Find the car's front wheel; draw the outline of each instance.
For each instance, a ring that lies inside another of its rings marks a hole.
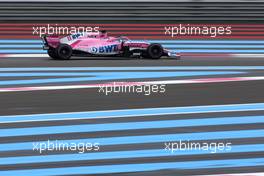
[[[71,55],[72,57],[72,49],[70,45],[64,44],[60,44],[57,48],[56,50],[58,51],[56,52],[59,59],[67,60],[70,59]]]
[[[147,54],[150,58],[154,59],[158,59],[162,56],[164,51],[163,52],[163,48],[160,44],[152,43],[154,44],[150,44],[147,49]]]

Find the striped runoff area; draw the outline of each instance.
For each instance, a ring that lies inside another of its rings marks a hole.
[[[86,89],[90,88],[97,89],[99,93],[102,87],[104,89],[108,88],[112,90],[117,87],[133,87],[148,85],[170,85],[193,84],[201,84],[233,82],[252,81],[264,81],[264,66],[167,66],[153,67],[32,67],[18,68],[14,67],[10,68],[0,68],[0,93],[9,92],[32,91],[54,90],[77,89]]]
[[[160,175],[169,171],[176,175],[181,175],[180,173],[187,172],[191,174],[208,173],[233,172],[239,169],[248,174],[254,169],[264,168],[264,103],[252,103],[247,104],[212,105],[204,106],[170,107],[135,109],[125,109],[102,111],[72,112],[66,113],[19,115],[0,116],[0,175],[6,176],[21,175],[33,176],[52,175],[87,175],[108,174],[115,175],[129,173],[135,173],[139,175],[153,172]]]

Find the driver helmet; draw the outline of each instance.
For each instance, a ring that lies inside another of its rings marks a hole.
[[[100,30],[100,38],[107,38],[108,37],[107,32],[106,30],[102,30],[101,32]]]

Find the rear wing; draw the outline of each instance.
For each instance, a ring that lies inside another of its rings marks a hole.
[[[60,37],[57,35],[47,35],[45,34],[41,36],[41,37],[44,47],[49,47],[56,48],[60,43]]]

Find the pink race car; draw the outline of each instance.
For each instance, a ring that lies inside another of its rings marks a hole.
[[[164,49],[161,45],[157,43],[139,42],[130,40],[126,37],[109,37],[106,31],[102,31],[98,33],[78,33],[66,36],[61,38],[58,36],[49,36],[45,35],[41,37],[44,43],[43,49],[48,50],[48,54],[51,58],[56,59],[69,59],[73,56],[113,56],[130,57],[134,56],[141,57],[145,58],[158,59],[164,56],[174,57],[179,60],[180,56],[178,53]]]

